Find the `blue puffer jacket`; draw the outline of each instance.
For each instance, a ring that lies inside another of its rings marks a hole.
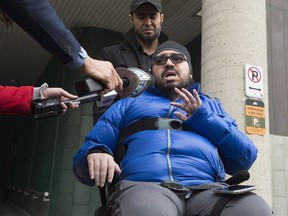
[[[171,129],[149,130],[145,130],[134,134],[125,139],[123,144],[127,146],[127,151],[121,165],[121,178],[129,180],[140,181],[160,182],[163,180],[173,180],[181,183],[184,185],[196,185],[218,181],[223,181],[225,178],[225,172],[231,175],[241,170],[248,170],[256,159],[257,154],[257,150],[254,144],[246,135],[239,131],[234,120],[225,113],[219,101],[200,93],[200,87],[195,85],[189,89],[197,87],[203,103],[201,107],[188,119],[182,123],[190,130],[175,130]],[[103,149],[113,155],[121,130],[131,123],[139,119],[155,117],[170,118],[177,118],[174,114],[175,111],[184,111],[170,105],[171,99],[164,96],[154,88],[135,98],[127,98],[119,101],[112,105],[101,118],[90,133],[85,139],[85,143],[75,155],[73,160],[75,177],[81,182],[88,185],[94,185],[94,180],[90,180],[86,158],[89,151],[98,148]],[[179,98],[178,102],[182,102]]]

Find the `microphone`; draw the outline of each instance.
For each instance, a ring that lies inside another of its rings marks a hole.
[[[154,77],[150,74],[138,68],[132,67],[127,68],[121,67],[119,67],[115,69],[118,74],[122,80],[123,82],[123,88],[124,89],[120,90],[115,89],[118,94],[119,94],[121,98],[130,97],[128,96],[135,97],[139,95],[144,91],[154,85]],[[78,96],[89,95],[89,94],[99,92],[99,91],[104,89],[103,85],[97,81],[89,77],[85,79],[76,83],[75,82],[75,86]]]
[[[130,97],[137,97],[142,93],[149,88],[153,86],[155,81],[152,75],[138,68],[132,67],[127,68],[119,67],[115,69],[123,82],[123,90],[115,90],[106,94],[102,95],[97,98],[93,99],[96,92],[101,90],[104,88],[102,84],[90,78],[87,78],[75,84],[78,95],[84,94],[91,98],[91,101],[96,101],[96,107],[110,106],[112,104],[116,101],[115,99],[123,98]],[[73,101],[77,102],[84,103],[80,97]]]
[[[123,81],[123,87],[124,87],[122,91],[118,91],[118,95],[119,94],[121,98],[129,97],[136,97],[143,93],[144,91],[153,86],[155,82],[154,77],[150,74],[138,68],[134,67],[125,68],[121,67],[123,68],[116,68],[116,70],[119,75]]]
[[[229,184],[230,185],[234,185],[239,184],[249,179],[250,177],[250,175],[248,171],[244,170],[243,170],[239,172],[234,175],[225,181],[225,183]]]
[[[97,107],[109,106],[115,102],[115,99],[119,94],[120,98],[131,97],[137,97],[147,89],[154,85],[155,80],[153,76],[138,68],[131,67],[129,68],[119,67],[115,69],[123,82],[123,90],[116,89],[108,93],[100,96],[97,92],[104,89],[103,85],[97,81],[89,77],[74,84],[79,97],[77,99],[64,101],[64,103],[68,106],[70,102],[80,104],[91,102],[97,102]],[[46,99],[39,99],[32,101],[32,103],[34,118],[39,119],[56,116],[61,114],[62,109],[60,105],[61,101],[57,98],[50,98]]]

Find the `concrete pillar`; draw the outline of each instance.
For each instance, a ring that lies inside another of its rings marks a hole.
[[[258,186],[257,193],[265,199],[271,207],[272,202],[270,158],[269,137],[268,95],[267,68],[267,53],[266,30],[266,0],[203,0],[202,13],[202,59],[201,80],[203,92],[216,96],[220,99],[225,109],[237,122],[241,131],[245,133],[245,101],[247,98],[245,94],[245,75],[244,70],[245,64],[257,65],[263,69],[264,83],[264,95],[266,132],[265,136],[255,135],[248,135],[258,147],[258,157],[250,171],[251,176],[249,181],[245,184],[255,184]]]

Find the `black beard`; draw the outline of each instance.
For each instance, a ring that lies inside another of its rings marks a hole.
[[[134,28],[134,32],[137,38],[141,41],[148,41],[152,42],[156,40],[160,36],[161,30],[159,27],[158,31],[157,29],[154,35],[147,36],[149,35],[147,35],[143,34],[135,29]]]
[[[178,83],[178,85],[173,84],[175,83],[166,84],[162,82],[156,82],[155,85],[156,89],[157,89],[170,98],[173,99],[177,98],[178,96],[175,91],[175,88],[177,88],[181,90],[182,88],[186,88],[185,89],[189,87],[190,83],[189,81],[189,85],[187,82],[183,83],[185,82]]]
[[[164,81],[165,75],[166,70],[173,69],[175,70],[175,68],[166,67],[162,78],[161,76],[161,80],[155,80],[155,85],[156,89],[160,91],[170,98],[173,99],[177,98],[178,96],[175,91],[174,89],[177,88],[181,90],[183,88],[188,88],[192,83],[193,85],[193,80],[190,79],[190,77],[181,78],[181,80],[179,83],[175,84],[173,81],[169,82]],[[177,74],[180,72],[176,71]]]

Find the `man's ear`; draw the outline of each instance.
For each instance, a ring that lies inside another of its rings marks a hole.
[[[164,14],[162,12],[160,16],[161,21],[161,25],[163,23],[164,19]]]
[[[131,24],[133,24],[133,17],[130,13],[128,16],[128,18]]]

